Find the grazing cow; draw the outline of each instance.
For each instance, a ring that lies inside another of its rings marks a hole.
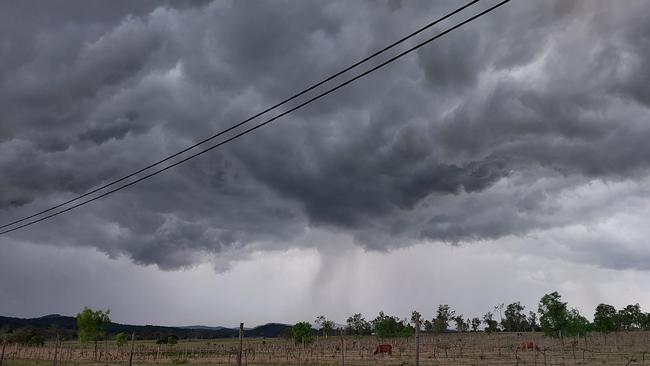
[[[532,350],[541,351],[540,349],[534,342],[530,341],[523,341],[525,342],[521,342],[517,348],[517,349],[522,350]]]
[[[392,355],[392,345],[388,344],[381,344],[377,346],[374,352],[374,355],[388,353],[388,355]]]

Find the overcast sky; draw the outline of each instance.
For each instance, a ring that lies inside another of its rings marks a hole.
[[[620,306],[638,302],[650,312],[650,226],[650,84],[650,4],[646,1],[514,1],[335,93],[246,136],[154,178],[56,218],[0,237],[0,315],[27,317],[56,313],[73,315],[85,306],[111,309],[113,321],[170,325],[228,325],[311,320],[322,313],[340,323],[357,311],[372,319],[380,309],[403,318],[415,308],[431,319],[436,305],[446,303],[467,316],[481,316],[495,305],[519,300],[533,311],[542,295],[556,290],[589,317],[600,301]],[[0,1],[0,214],[2,224],[59,203],[157,160],[244,119],[402,37],[461,4],[456,1],[212,2],[94,1]],[[423,35],[424,39],[497,2],[486,0]]]

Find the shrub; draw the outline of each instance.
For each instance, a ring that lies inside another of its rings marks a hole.
[[[302,343],[309,344],[313,342],[314,338],[313,331],[310,322],[297,322],[292,328],[292,337],[295,343],[298,344]]]
[[[117,334],[115,338],[117,346],[120,347],[125,345],[128,341],[128,335],[125,333],[121,332]]]

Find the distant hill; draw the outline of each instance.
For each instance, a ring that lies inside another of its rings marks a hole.
[[[245,332],[245,335],[252,337],[261,337],[272,338],[280,336],[284,333],[290,331],[291,325],[276,323],[269,323],[251,329]]]
[[[182,339],[205,339],[238,337],[239,329],[235,328],[200,326],[174,327],[147,325],[132,325],[112,323],[109,326],[109,336],[122,332],[129,333],[135,331],[137,339],[155,339],[173,334]],[[74,317],[52,314],[41,317],[26,319],[0,316],[0,331],[12,332],[20,328],[31,328],[41,331],[47,338],[52,338],[58,333],[69,339],[76,338],[76,321]],[[292,327],[290,325],[274,323],[269,323],[245,331],[245,337],[277,337]]]
[[[179,328],[201,330],[217,330],[226,329],[228,328],[220,326],[214,327],[198,325],[194,325],[190,326],[183,326]]]

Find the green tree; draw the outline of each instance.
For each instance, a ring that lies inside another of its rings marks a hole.
[[[481,320],[477,317],[475,317],[471,319],[471,327],[473,332],[477,332],[480,326],[481,322]]]
[[[642,319],[642,329],[645,330],[650,330],[650,313],[644,313]]]
[[[308,344],[312,343],[314,339],[314,336],[310,322],[297,322],[292,328],[292,338],[296,344],[302,344],[300,343]]]
[[[429,333],[432,332],[433,332],[433,323],[431,321],[427,320],[425,320],[423,324],[424,324],[424,331]]]
[[[316,318],[315,323],[319,325],[321,333],[326,337],[331,333],[334,328],[335,324],[333,321],[327,319],[324,315],[321,315]]]
[[[415,328],[416,323],[419,324],[420,330],[422,330],[424,323],[422,315],[417,311],[413,310],[415,311],[412,311],[411,319],[411,323]]]
[[[454,316],[452,320],[454,321],[456,330],[459,332],[467,332],[469,329],[469,319],[467,322],[464,320],[464,316],[462,314],[460,315]]]
[[[373,329],[376,335],[380,338],[384,338],[400,336],[408,336],[412,333],[414,329],[405,322],[407,321],[400,321],[398,317],[386,315],[382,310],[379,314],[372,322]]]
[[[455,315],[454,311],[450,309],[449,305],[445,304],[440,304],[436,312],[436,317],[432,320],[433,328],[434,332],[439,333],[446,332],[449,326],[449,323]]]
[[[501,322],[502,327],[504,331],[512,332],[516,332],[523,331],[529,328],[526,316],[522,311],[526,308],[518,302],[515,302],[507,305],[505,312],[505,318]]]
[[[372,332],[372,326],[360,313],[356,313],[347,319],[347,326],[346,330],[347,334],[359,336],[366,335],[370,335]]]
[[[115,338],[117,346],[120,347],[121,347],[127,344],[128,340],[128,336],[126,333],[121,332],[117,334],[116,334]]]
[[[590,330],[590,323],[585,317],[581,315],[577,309],[573,308],[567,312],[567,321],[565,329],[565,334],[568,336],[581,337],[585,337]]]
[[[335,324],[332,320],[325,320],[321,325],[321,326],[326,338],[334,330]]]
[[[561,297],[557,291],[545,295],[541,298],[538,309],[538,313],[540,314],[540,326],[545,335],[555,337],[563,338],[564,334],[563,333],[567,327],[568,315],[567,303],[561,301]]]
[[[634,305],[627,305],[624,309],[619,310],[618,315],[619,324],[621,329],[626,330],[631,330],[641,328],[641,324],[644,323],[644,315],[641,311],[640,305],[638,303]]]
[[[97,343],[106,337],[109,324],[110,324],[110,317],[109,319],[110,310],[103,311],[99,310],[95,311],[89,308],[85,307],[83,311],[76,316],[78,338],[81,343],[86,343],[90,341],[94,342],[94,360],[97,360]]]
[[[494,316],[492,312],[487,312],[483,317],[483,322],[486,324],[485,331],[487,333],[497,332],[499,330],[498,327],[498,322],[492,318],[494,318]]]
[[[593,327],[597,331],[603,333],[606,342],[608,334],[617,330],[618,330],[618,322],[616,309],[612,305],[600,303],[595,309]]]
[[[10,332],[8,328],[7,327],[3,327],[1,328],[0,329],[0,343],[4,343],[9,341],[10,340],[10,336],[9,334]]]
[[[538,322],[538,318],[537,315],[538,314],[533,311],[529,311],[528,318],[527,316],[527,321],[529,328],[530,331],[539,331],[540,329]]]
[[[19,328],[14,331],[12,336],[8,338],[10,342],[14,342],[22,345],[35,346],[43,346],[45,343],[45,338],[42,330],[38,330],[30,327],[26,327],[24,328]]]

